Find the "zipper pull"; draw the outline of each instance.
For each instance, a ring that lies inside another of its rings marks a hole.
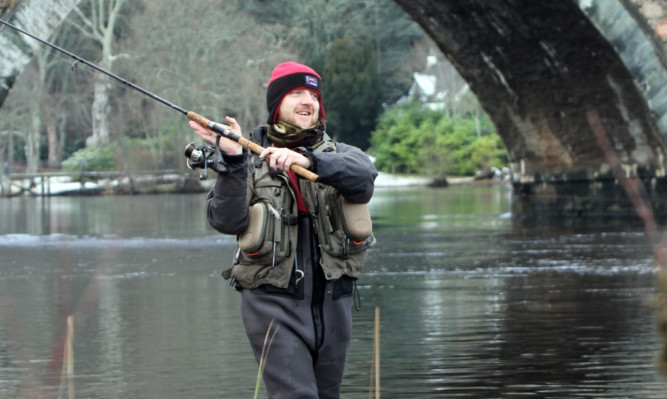
[[[350,241],[349,237],[345,234],[343,234],[343,241],[342,258],[344,259],[348,259],[349,257],[349,245]]]
[[[271,206],[272,205],[267,203],[267,207],[270,213],[273,214],[276,219],[280,219],[281,217],[281,213]]]

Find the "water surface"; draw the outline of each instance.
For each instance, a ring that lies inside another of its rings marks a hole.
[[[667,394],[667,381],[655,371],[655,358],[660,347],[649,302],[655,293],[652,258],[645,235],[639,227],[586,225],[575,228],[525,228],[511,220],[508,187],[452,187],[445,189],[378,189],[370,205],[378,244],[369,253],[369,262],[359,282],[362,310],[353,312],[354,329],[343,388],[344,398],[368,398],[373,347],[373,320],[375,306],[381,313],[381,374],[383,398],[488,398],[511,397],[560,398],[591,397],[620,398],[664,398]],[[72,386],[77,397],[128,398],[252,398],[257,370],[239,318],[239,295],[219,274],[230,265],[235,240],[212,231],[205,219],[204,194],[152,196],[0,199],[0,391],[0,397],[25,397],[67,395],[67,380],[61,380],[67,315],[74,319]]]

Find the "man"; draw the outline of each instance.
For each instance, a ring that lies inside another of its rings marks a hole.
[[[250,154],[234,141],[221,138],[219,145],[229,170],[226,174],[219,173],[207,200],[207,211],[210,224],[221,233],[238,235],[238,247],[232,270],[226,274],[241,293],[241,310],[244,326],[258,363],[261,359],[266,338],[275,332],[264,363],[263,380],[270,398],[339,398],[345,360],[351,334],[351,307],[357,276],[366,260],[366,250],[374,241],[371,231],[355,231],[351,220],[345,221],[346,207],[370,202],[377,173],[368,157],[356,147],[333,142],[325,132],[325,112],[322,105],[321,78],[311,67],[293,62],[285,62],[274,68],[267,89],[268,124],[256,128],[249,137],[266,149],[259,156]],[[316,184],[298,177],[289,169],[294,163],[319,175]],[[215,133],[191,121],[190,126],[205,140],[215,144]],[[235,118],[227,117],[225,128],[241,135],[241,130]]]

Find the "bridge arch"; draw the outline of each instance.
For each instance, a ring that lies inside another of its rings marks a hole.
[[[544,207],[531,210],[562,210],[567,207],[577,213],[599,210],[591,208],[590,198],[603,197],[605,202],[624,201],[622,190],[614,178],[608,155],[600,146],[587,117],[588,111],[595,110],[627,175],[640,177],[647,182],[653,196],[661,198],[665,196],[665,139],[667,135],[667,73],[664,49],[633,2],[626,0],[567,0],[555,2],[538,2],[527,0],[469,1],[395,0],[429,34],[467,82],[494,123],[507,148],[512,165],[515,193],[531,199],[531,207],[537,197],[549,198]]]

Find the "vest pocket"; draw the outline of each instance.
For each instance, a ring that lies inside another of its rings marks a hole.
[[[372,224],[368,206],[367,202],[362,204],[348,202],[344,197],[340,196],[338,200],[338,204],[340,211],[343,230],[353,241],[362,242],[368,237],[372,235]]]
[[[262,252],[264,250],[264,245],[266,242],[268,225],[271,221],[268,214],[268,208],[265,203],[257,203],[250,206],[249,211],[249,221],[248,226],[244,232],[238,236],[238,244],[242,251],[249,253]]]
[[[336,257],[347,259],[351,256],[366,250],[373,242],[372,225],[367,204],[353,204],[344,199],[335,189],[327,186],[321,190],[319,199],[322,206],[317,218],[318,233],[323,250]]]
[[[276,210],[269,202],[260,200],[251,205],[249,211],[249,221],[247,229],[238,236],[238,245],[241,250],[239,262],[243,264],[251,263],[249,264],[269,265],[273,267],[289,254],[289,233],[288,228],[280,211]]]

